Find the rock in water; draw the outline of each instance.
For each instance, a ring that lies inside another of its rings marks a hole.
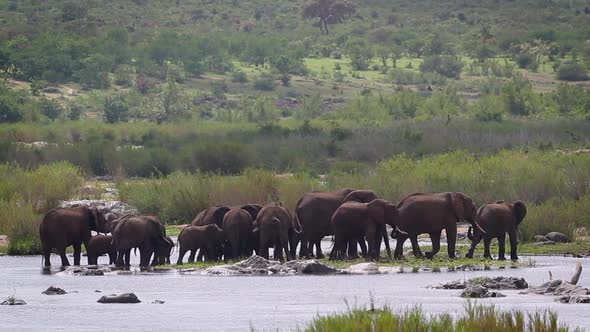
[[[288,270],[293,269],[298,273],[309,274],[331,274],[337,272],[337,270],[327,266],[323,264],[316,260],[303,260],[305,261],[292,260],[282,265],[282,267]]]
[[[281,264],[280,262],[267,260],[262,257],[254,255],[247,259],[231,265],[224,265],[211,267],[204,270],[201,274],[206,275],[232,275],[255,274],[293,274],[297,273],[308,274],[328,274],[337,272],[338,271],[323,264],[316,260],[312,260],[298,261],[294,260]]]
[[[567,303],[586,304],[590,304],[590,296],[562,296],[557,299],[558,302],[563,303]]]
[[[545,235],[545,237],[549,240],[558,243],[567,243],[572,241],[564,234],[559,232],[551,232]]]
[[[125,293],[118,295],[114,294],[103,296],[96,302],[100,303],[139,303],[141,302],[134,293]]]
[[[47,295],[61,295],[68,294],[66,291],[60,288],[51,286],[46,290],[41,293]]]
[[[431,288],[442,289],[465,289],[474,286],[481,286],[485,288],[494,289],[524,289],[528,288],[528,284],[524,278],[509,277],[505,277],[499,276],[501,277],[488,278],[490,277],[480,277],[472,278],[466,281],[459,280],[437,285],[431,286]]]
[[[471,285],[463,291],[460,295],[461,297],[466,298],[478,298],[499,297],[505,297],[505,295],[498,292],[490,292],[487,288],[480,285]]]

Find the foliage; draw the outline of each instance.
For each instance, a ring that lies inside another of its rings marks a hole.
[[[39,106],[40,112],[48,118],[52,120],[54,120],[58,118],[63,114],[64,110],[60,103],[55,100],[48,99],[46,98],[42,98],[39,103]]]
[[[561,80],[570,81],[581,81],[589,79],[587,70],[582,64],[576,63],[564,63],[559,66],[557,72],[557,79]]]
[[[341,23],[345,20],[350,18],[356,12],[356,6],[352,2],[344,0],[310,0],[305,5],[303,9],[303,17],[308,18],[319,18],[319,27],[322,33],[329,34],[328,24]]]
[[[446,77],[458,79],[460,76],[463,66],[462,62],[457,57],[449,56],[440,56],[436,55],[432,56],[426,57],[420,66],[420,71],[424,73],[429,72],[435,72]]]
[[[516,331],[556,331],[563,332],[572,330],[580,332],[580,329],[569,328],[563,324],[558,324],[557,314],[549,310],[539,311],[526,315],[522,311],[500,312],[493,306],[475,305],[468,301],[464,313],[456,318],[447,313],[435,315],[428,315],[419,308],[407,309],[400,313],[393,313],[392,309],[386,306],[382,309],[375,309],[373,299],[369,308],[354,308],[342,313],[316,317],[313,322],[309,323],[305,330],[310,332],[321,331],[430,331],[434,332],[443,331]]]
[[[20,121],[23,117],[23,113],[21,109],[21,105],[19,104],[17,94],[10,90],[0,83],[0,123],[11,123]]]
[[[107,97],[104,102],[104,109],[103,118],[105,122],[110,123],[114,123],[122,121],[127,121],[129,116],[129,111],[124,95],[116,95]]]
[[[256,78],[256,79],[253,84],[253,86],[255,90],[264,91],[272,91],[275,89],[275,85],[274,78],[272,75],[263,74]]]

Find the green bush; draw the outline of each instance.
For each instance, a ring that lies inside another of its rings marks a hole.
[[[437,55],[424,58],[424,61],[420,65],[420,71],[424,73],[430,72],[434,72],[449,78],[459,78],[463,67],[463,64],[459,58],[452,56],[444,56]]]
[[[42,114],[46,116],[48,118],[52,120],[54,120],[58,118],[63,114],[64,110],[60,103],[55,100],[51,100],[46,98],[42,98],[39,103],[39,108]]]
[[[9,242],[7,253],[10,255],[36,255],[41,253],[41,245],[39,237],[39,225],[42,215],[37,215],[33,212],[33,208],[30,202],[23,203],[20,199],[15,198],[8,201],[0,200],[0,220],[5,221],[0,224],[0,233],[8,236]]]
[[[122,121],[127,121],[129,116],[129,109],[125,99],[122,95],[116,95],[105,98],[103,112],[103,118],[105,122],[110,123],[114,123]]]
[[[255,90],[264,91],[273,91],[275,88],[275,84],[274,77],[271,75],[263,74],[258,77],[254,82],[254,88]]]
[[[248,81],[248,77],[246,73],[242,71],[238,70],[233,72],[232,73],[232,82],[237,83],[247,83]]]
[[[564,63],[558,67],[556,76],[558,80],[573,81],[583,81],[589,79],[588,73],[586,69],[582,64],[576,63]]]

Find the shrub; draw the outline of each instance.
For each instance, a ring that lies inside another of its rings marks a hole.
[[[13,122],[17,122],[23,119],[23,114],[15,94],[4,92],[0,86],[0,123]]]
[[[255,80],[254,84],[254,88],[255,90],[264,91],[272,91],[276,88],[275,87],[274,77],[270,75],[265,74],[261,75]]]
[[[31,203],[27,202],[23,203],[18,199],[12,199],[8,201],[0,200],[0,220],[4,221],[0,228],[0,233],[7,234],[9,241],[7,252],[10,255],[36,255],[41,253],[41,245],[39,237],[39,226],[42,215],[36,215],[33,211]]]
[[[129,109],[124,97],[121,95],[117,95],[113,96],[109,96],[105,98],[103,112],[103,118],[105,122],[110,123],[114,123],[122,121],[127,121],[129,116]]]
[[[123,86],[131,86],[133,81],[132,76],[134,73],[134,68],[131,66],[126,64],[122,64],[118,66],[117,67],[114,72],[114,76],[115,84]]]
[[[63,108],[60,103],[55,100],[51,100],[46,98],[42,98],[39,103],[39,106],[40,112],[48,118],[52,120],[54,120],[61,116],[64,111]]]
[[[529,53],[522,53],[517,56],[515,60],[519,67],[519,68],[526,69],[535,70],[537,69],[539,65],[534,55],[533,55]]]
[[[438,55],[436,56],[432,56],[426,57],[420,65],[420,71],[424,73],[429,72],[435,72],[444,76],[451,78],[459,78],[463,67],[463,63],[461,62],[459,58],[451,56],[442,56]]]
[[[576,63],[564,63],[559,66],[557,70],[557,79],[561,80],[570,81],[581,81],[589,79],[587,70],[582,64]]]
[[[248,77],[246,73],[242,71],[238,70],[232,73],[232,82],[237,83],[247,83],[248,81]]]

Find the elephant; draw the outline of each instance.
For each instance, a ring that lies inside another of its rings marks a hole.
[[[224,256],[226,260],[251,255],[256,246],[255,239],[252,233],[253,231],[253,223],[262,207],[261,205],[253,204],[249,204],[243,206],[231,208],[223,217],[222,228],[227,239]]]
[[[254,223],[254,233],[259,243],[259,250],[258,254],[264,258],[269,259],[268,247],[274,247],[274,259],[284,261],[283,252],[284,251],[288,261],[293,259],[289,250],[289,235],[293,236],[293,225],[291,219],[291,214],[287,208],[279,205],[270,204],[263,207]]]
[[[91,238],[86,246],[86,249],[88,261],[88,265],[97,265],[98,257],[104,254],[108,254],[109,258],[109,264],[114,264],[116,260],[117,256],[117,249],[112,243],[112,235],[106,235],[98,234],[91,237]]]
[[[468,232],[468,238],[472,241],[471,246],[466,256],[468,258],[472,258],[477,245],[483,238],[484,242],[484,258],[491,258],[490,249],[490,243],[493,238],[497,238],[499,245],[498,260],[505,260],[505,236],[508,232],[511,250],[510,255],[512,260],[518,260],[517,249],[517,233],[518,227],[525,217],[527,212],[526,205],[520,200],[513,203],[498,201],[494,203],[482,205],[478,211],[479,224],[485,230],[485,234],[481,233],[478,229],[473,230],[470,226]]]
[[[340,205],[347,201],[353,201],[367,203],[378,198],[375,192],[368,190],[356,190],[348,188],[332,192],[313,192],[304,194],[297,203],[294,213],[295,224],[300,226],[302,232],[301,237],[300,257],[307,257],[313,255],[313,246],[316,245],[316,258],[323,258],[323,254],[321,248],[321,241],[324,236],[333,234],[331,223],[331,218],[333,214]],[[292,246],[292,254],[294,257],[295,251],[295,246]]]
[[[397,238],[396,248],[394,254],[395,258],[402,258],[403,244],[407,238],[411,238],[413,252],[416,257],[421,257],[423,256],[418,245],[417,238],[418,234],[429,233],[432,244],[432,251],[426,253],[426,257],[431,259],[437,254],[440,249],[440,244],[441,232],[444,228],[446,232],[449,258],[456,259],[455,248],[457,236],[457,223],[465,219],[474,226],[482,230],[478,223],[478,219],[477,210],[472,199],[463,193],[457,192],[447,192],[443,193],[415,193],[410,195],[405,198],[397,205],[401,219],[399,228],[408,234],[398,233],[391,236]]]
[[[205,260],[217,260],[218,258],[216,247],[219,243],[223,243],[226,239],[225,232],[215,224],[210,224],[203,226],[188,226],[182,229],[178,237],[178,243],[180,247],[177,265],[181,265],[183,258],[187,251],[191,251],[188,261],[190,263],[194,262],[197,250],[206,251],[204,255]]]
[[[334,246],[330,256],[330,260],[339,259],[343,259],[346,252],[346,247],[348,243],[366,238],[368,243],[368,253],[370,258],[375,259],[379,259],[381,238],[384,240],[388,257],[391,259],[391,253],[385,224],[389,224],[395,231],[399,232],[400,216],[397,207],[390,202],[382,199],[376,199],[368,203],[361,203],[349,201],[342,204],[334,213],[331,219],[332,227],[334,231]],[[356,250],[352,252],[356,255]]]
[[[159,247],[154,251],[154,256],[151,265],[154,266],[158,265],[171,264],[170,258],[174,244],[173,240],[168,236],[166,236],[166,243],[162,244],[164,245]]]
[[[118,223],[113,233],[113,243],[118,250],[116,266],[130,266],[130,252],[132,248],[139,248],[140,254],[140,266],[145,267],[149,266],[151,256],[155,252],[163,251],[167,246],[174,245],[166,236],[166,231],[164,226],[158,218],[153,216],[138,216],[126,216],[117,220]]]
[[[224,215],[231,209],[229,206],[223,205],[217,205],[206,209],[202,211],[195,217],[191,223],[192,226],[204,226],[208,224],[215,224],[219,227],[222,228],[223,219]]]
[[[77,206],[69,208],[54,208],[47,212],[39,226],[39,231],[42,247],[44,259],[44,266],[48,267],[51,266],[50,259],[50,254],[54,248],[61,257],[62,266],[69,266],[69,262],[66,256],[66,247],[72,245],[74,249],[74,265],[80,265],[81,249],[82,242],[86,248],[91,238],[91,231],[105,233],[109,233],[109,228],[108,223],[103,213],[99,211],[96,207]]]

